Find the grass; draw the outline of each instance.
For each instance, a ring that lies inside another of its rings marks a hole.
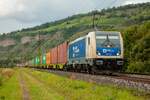
[[[10,78],[13,74],[14,73],[13,70],[8,68],[4,69],[0,68],[0,87],[2,85],[4,81]]]
[[[20,82],[20,78],[25,81],[24,82],[25,88],[26,88],[29,95],[27,96],[31,99],[29,100],[145,100],[147,99],[148,100],[148,97],[146,96],[141,95],[141,97],[137,91],[129,90],[130,89],[119,88],[115,86],[107,85],[98,85],[91,82],[92,83],[88,83],[83,81],[75,80],[72,78],[69,79],[69,78],[59,76],[49,73],[45,72],[35,71],[30,69],[26,69],[22,68],[24,69],[20,69],[10,70],[9,68],[9,73],[8,75],[8,71],[4,71],[2,72],[7,72],[3,75],[3,79],[5,77],[7,78],[0,87],[0,100],[2,99],[5,100],[20,100],[23,98],[24,94],[23,90],[21,87]],[[8,78],[6,77],[11,73],[12,73],[10,77]]]
[[[1,87],[2,83],[3,78],[1,74],[0,75],[0,85]]]
[[[46,84],[48,84],[50,88],[65,98],[65,99],[70,100],[71,97],[71,100],[144,100],[145,98],[146,97],[139,96],[135,96],[131,91],[127,89],[119,88],[113,86],[103,85],[97,85],[92,83],[82,82],[84,81],[73,80],[63,77],[62,77],[55,75],[44,72],[35,71],[27,70],[27,69],[25,70],[31,74],[39,80],[41,80]]]
[[[21,100],[21,95],[22,97],[21,93],[20,84],[19,86],[18,77],[18,73],[17,72],[13,72],[15,71],[11,69],[3,69],[2,72],[3,78],[4,78],[2,86],[0,86],[0,100]]]
[[[0,85],[1,87],[3,78],[1,74],[2,70],[0,67]]]
[[[64,100],[63,97],[62,97],[54,91],[53,92],[53,88],[52,90],[48,85],[46,85],[40,81],[28,74],[23,72],[23,75],[26,81],[27,87],[28,88],[31,100]]]

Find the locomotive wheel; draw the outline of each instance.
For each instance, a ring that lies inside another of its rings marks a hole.
[[[92,66],[91,71],[91,72],[94,76],[97,72],[97,67],[96,66]]]
[[[67,71],[67,66],[65,65],[63,69],[63,71]]]
[[[88,70],[88,74],[93,74],[91,73],[92,71],[90,67],[89,65]]]

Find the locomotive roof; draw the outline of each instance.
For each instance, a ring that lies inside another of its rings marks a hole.
[[[116,31],[95,31],[96,34],[112,34],[117,35],[121,33],[117,31]]]
[[[117,31],[92,31],[94,32],[90,32],[87,34],[91,33],[102,34],[107,34],[105,33],[110,34],[117,35],[121,33]],[[87,37],[85,36],[81,36],[83,37],[80,37],[69,43],[70,44],[74,43]]]

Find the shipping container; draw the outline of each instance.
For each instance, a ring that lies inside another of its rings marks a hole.
[[[67,42],[63,42],[65,43],[59,45],[58,48],[58,64],[66,64],[67,62],[67,45],[68,47]]]
[[[38,55],[35,59],[35,65],[40,65],[40,57]]]
[[[55,48],[51,49],[51,64],[57,64],[58,62],[58,50],[56,46]]]
[[[42,60],[41,61],[42,65],[46,65],[46,54],[42,54]]]
[[[49,65],[51,64],[51,57],[50,50],[47,54],[46,52],[46,64]]]

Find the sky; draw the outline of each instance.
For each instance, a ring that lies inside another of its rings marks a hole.
[[[23,28],[31,27],[45,23],[65,18],[76,14],[85,13],[89,12],[93,10],[100,10],[104,8],[109,8],[115,6],[119,6],[129,4],[137,3],[150,2],[150,0],[0,0],[0,33],[7,33],[12,31],[19,30]]]

